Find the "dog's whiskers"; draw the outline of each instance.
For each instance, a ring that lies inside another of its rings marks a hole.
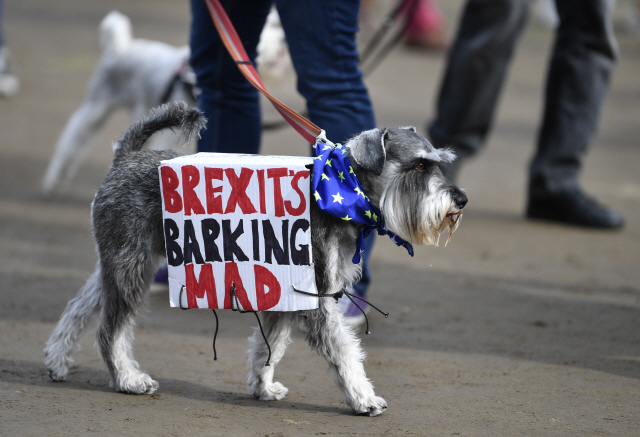
[[[413,240],[420,244],[431,244],[437,247],[439,247],[440,238],[443,233],[448,230],[448,235],[444,246],[446,247],[451,238],[453,233],[459,225],[463,210],[457,211],[450,211],[444,215],[442,220],[434,221],[430,220],[425,228],[419,230],[414,236]]]
[[[445,247],[446,247],[451,238],[452,235],[459,225],[464,210],[458,210],[460,211],[448,213],[446,217],[447,223],[449,228],[449,232],[447,240],[445,243]]]

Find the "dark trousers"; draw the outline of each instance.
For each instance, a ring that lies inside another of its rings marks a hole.
[[[530,193],[551,193],[572,190],[578,187],[578,176],[586,150],[595,133],[601,106],[609,85],[617,54],[617,47],[613,32],[609,0],[555,0],[560,20],[548,68],[542,124],[539,131],[536,151],[530,166]],[[468,0],[465,6],[456,38],[448,59],[448,63],[438,99],[436,120],[429,127],[430,138],[437,147],[452,146],[462,158],[474,154],[482,147],[490,127],[506,72],[518,40],[526,24],[530,0]]]

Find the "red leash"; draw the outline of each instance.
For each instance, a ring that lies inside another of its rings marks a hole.
[[[264,86],[253,64],[250,60],[238,36],[236,31],[224,9],[218,0],[205,0],[215,25],[222,40],[229,53],[236,63],[241,72],[253,86],[265,95],[287,122],[311,144],[315,144],[318,137],[320,136],[324,137],[324,131],[307,119],[271,95]]]

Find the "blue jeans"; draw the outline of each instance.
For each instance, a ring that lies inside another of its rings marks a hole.
[[[355,134],[376,127],[372,106],[358,66],[358,53],[355,41],[359,4],[359,0],[275,0],[287,39],[292,61],[297,74],[297,89],[306,100],[310,120],[327,132],[327,138],[334,142],[343,142]],[[261,123],[258,93],[242,75],[222,44],[203,0],[192,0],[191,57],[190,61],[198,79],[198,86],[202,91],[197,104],[209,120],[198,146],[198,151],[257,153],[260,145]],[[271,5],[272,0],[233,0],[222,2],[242,41],[251,60],[255,60],[259,37]]]
[[[609,0],[555,0],[560,21],[548,69],[543,118],[537,141],[537,149],[530,166],[529,193],[548,193],[570,191],[578,187],[577,179],[587,147],[594,136],[601,106],[608,87],[617,56],[617,47],[613,32]],[[491,124],[506,72],[517,42],[526,24],[530,0],[467,0],[455,41],[449,56],[447,67],[437,103],[437,116],[429,128],[431,139],[437,147],[452,146],[462,158],[474,154],[482,147]]]
[[[355,41],[360,0],[221,0],[251,60],[255,61],[257,44],[272,3],[276,4],[286,36],[291,57],[297,76],[297,90],[306,100],[310,120],[326,131],[327,138],[334,142],[344,142],[355,134],[376,127],[372,106],[358,66],[359,58]],[[199,152],[258,153],[262,127],[258,92],[242,75],[219,38],[204,0],[191,0],[192,14],[191,41],[191,65],[197,77],[198,87],[202,90],[197,104],[209,121],[198,144]],[[368,268],[365,262],[362,280],[368,285]],[[372,237],[366,249],[370,252],[373,241]],[[368,253],[362,259],[368,259]]]

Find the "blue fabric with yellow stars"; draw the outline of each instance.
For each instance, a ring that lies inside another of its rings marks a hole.
[[[369,200],[363,191],[358,179],[351,166],[351,162],[346,154],[346,148],[340,144],[333,146],[318,141],[315,146],[316,156],[313,171],[312,184],[315,200],[321,210],[328,214],[346,221],[353,221],[366,225],[359,236],[356,243],[356,252],[352,263],[360,263],[361,253],[365,248],[364,240],[372,230],[377,229],[379,235],[388,235],[396,245],[405,247],[412,257],[414,253],[411,244],[386,229],[383,218],[380,212]]]

